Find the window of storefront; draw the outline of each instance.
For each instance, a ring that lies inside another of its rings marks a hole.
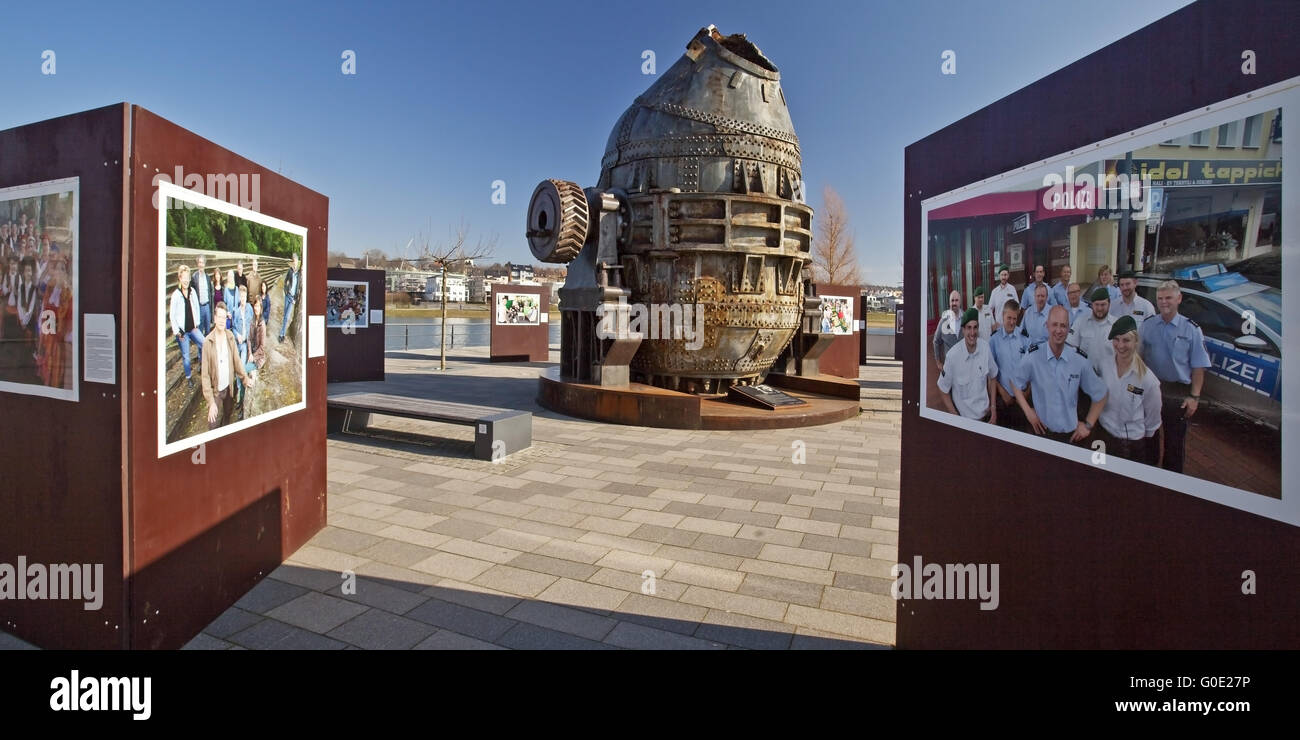
[[[1259,114],[1245,119],[1244,124],[1242,143],[1243,148],[1258,148],[1260,141],[1263,114]]]
[[[1236,120],[1218,126],[1218,135],[1217,146],[1220,148],[1235,148],[1237,144],[1238,129]]]

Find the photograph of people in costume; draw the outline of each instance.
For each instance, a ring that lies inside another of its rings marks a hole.
[[[0,390],[76,400],[76,318],[77,192],[75,183],[63,181],[0,190]]]

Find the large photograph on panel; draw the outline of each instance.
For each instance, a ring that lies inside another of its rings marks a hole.
[[[78,215],[79,179],[71,178],[0,189],[0,391],[78,401],[79,354],[78,349]]]
[[[1082,148],[1089,156],[1068,155],[930,199],[923,206],[922,415],[1229,505],[1300,524],[1294,471],[1288,488],[1283,443],[1296,417],[1294,395],[1284,398],[1284,362],[1297,363],[1285,342],[1283,283],[1296,284],[1295,239],[1283,221],[1295,211],[1295,188],[1284,188],[1284,121],[1298,115],[1294,82],[1154,125],[1129,138]],[[1042,493],[1051,495],[1050,473],[1043,470]]]
[[[160,261],[158,309],[160,322],[158,379],[160,456],[171,454],[305,407],[305,267],[306,229],[163,182],[158,192]]]

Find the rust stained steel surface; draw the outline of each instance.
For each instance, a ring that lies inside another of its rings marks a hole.
[[[326,358],[306,359],[306,408],[206,443],[203,464],[194,464],[190,450],[158,459],[157,428],[157,340],[158,210],[153,207],[153,174],[183,167],[186,172],[260,175],[262,213],[307,228],[302,315],[324,314],[329,199],[137,106],[133,108],[134,147],[128,205],[131,214],[129,320],[127,359],[132,547],[132,647],[176,647],[189,639],[324,526],[326,494]]]
[[[111,649],[127,647],[124,573],[127,569],[123,451],[123,379],[128,358],[118,352],[115,385],[80,383],[79,402],[0,392],[0,514],[0,562],[16,567],[20,554],[30,563],[102,564],[101,609],[86,611],[78,600],[0,600],[0,628],[38,645],[80,649]],[[127,106],[119,104],[2,131],[0,135],[0,189],[70,177],[79,177],[78,326],[86,313],[120,314],[123,291],[123,192]]]
[[[620,252],[624,283],[631,291],[630,303],[698,305],[704,308],[704,344],[691,351],[685,339],[661,338],[643,343],[631,364],[634,376],[663,387],[721,393],[731,382],[758,383],[793,337],[802,311],[803,285],[800,278],[811,244],[811,209],[802,204],[800,151],[776,66],[742,35],[724,36],[710,26],[689,42],[686,53],[627,109],[610,134],[598,187],[625,190],[631,207],[628,237]]]
[[[724,36],[710,25],[691,39],[685,54],[625,111],[610,134],[597,187],[584,191],[572,182],[552,181],[539,187],[529,214],[529,241],[538,259],[573,263],[560,297],[566,329],[562,365],[568,378],[583,382],[592,379],[585,365],[630,365],[630,379],[685,392],[724,394],[728,385],[760,382],[793,338],[803,312],[804,273],[812,241],[812,210],[803,203],[800,152],[776,66],[742,35]],[[640,342],[600,344],[586,328],[600,304],[614,305],[622,298],[630,304],[684,306],[703,311],[703,344],[696,349],[689,336],[652,336]],[[603,379],[607,385],[628,380],[625,370]]]

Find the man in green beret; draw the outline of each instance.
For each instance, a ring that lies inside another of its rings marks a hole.
[[[951,413],[970,419],[982,420],[987,417],[990,423],[996,424],[995,387],[997,383],[998,369],[987,342],[979,336],[979,313],[974,307],[965,311],[961,318],[963,344],[949,349],[947,360],[938,380],[944,406]]]
[[[974,308],[977,312],[979,316],[979,337],[987,341],[990,337],[995,325],[995,318],[993,308],[985,304],[985,289],[981,286],[975,289],[974,294]]]
[[[999,284],[994,287],[989,296],[988,303],[995,315],[1000,318],[1004,304],[1009,300],[1018,300],[1017,290],[1009,282],[1009,267],[1005,264],[1000,264],[998,268]]]
[[[1098,286],[1089,297],[1091,301],[1091,310],[1089,314],[1077,318],[1071,326],[1067,340],[1068,343],[1082,350],[1093,362],[1094,366],[1100,368],[1103,361],[1113,361],[1114,354],[1109,335],[1117,316],[1110,315],[1109,294],[1106,288]]]
[[[1112,302],[1110,306],[1110,313],[1116,317],[1127,315],[1133,316],[1139,327],[1140,334],[1143,321],[1157,313],[1153,303],[1136,293],[1137,277],[1133,271],[1124,271],[1119,276],[1120,300]]]

